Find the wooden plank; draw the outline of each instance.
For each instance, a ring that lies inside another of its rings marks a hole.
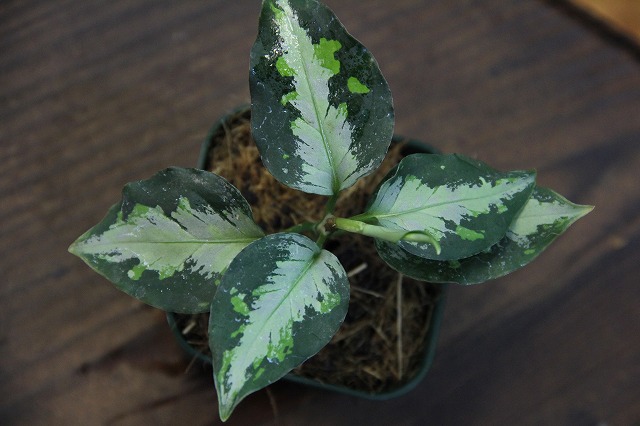
[[[640,3],[635,0],[570,0],[575,6],[583,9],[588,13],[605,23],[613,29],[625,35],[637,43],[640,43]]]
[[[636,182],[640,161],[640,70],[637,60],[547,2],[498,0],[455,3],[443,0],[369,0],[326,0],[349,29],[374,53],[394,93],[398,133],[425,140],[448,152],[463,152],[505,169],[537,167],[540,181],[578,202],[596,204],[596,210],[528,268],[484,286],[452,288],[435,363],[425,382],[409,395],[390,402],[371,402],[280,383],[247,399],[228,424],[606,424],[632,424],[640,420],[640,358],[637,261],[640,256],[640,190]],[[0,198],[0,270],[4,274],[0,287],[0,423],[11,425],[70,424],[218,424],[210,371],[195,365],[185,374],[188,364],[169,332],[161,313],[129,299],[65,251],[69,243],[103,216],[127,181],[144,178],[169,165],[194,166],[201,142],[213,120],[247,99],[248,52],[254,37],[259,5],[252,0],[184,2],[65,0],[53,3],[27,0],[0,4]]]

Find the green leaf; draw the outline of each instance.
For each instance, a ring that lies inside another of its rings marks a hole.
[[[211,306],[209,336],[213,356],[214,376],[219,402],[220,417],[226,421],[234,408],[245,396],[270,384],[319,351],[333,336],[344,319],[348,308],[349,286],[345,271],[335,256],[300,234],[287,233],[270,235],[251,244],[234,259],[224,277]]]
[[[170,168],[160,172],[150,179],[128,184],[123,190],[122,201],[111,208],[104,220],[77,239],[68,250],[83,259],[88,265],[114,283],[119,289],[144,302],[167,311],[186,313],[207,312],[216,290],[216,285],[232,259],[247,245],[264,234],[253,221],[249,205],[235,188],[221,177],[205,171],[193,169]]]
[[[424,232],[434,238],[436,244],[402,241],[397,244],[411,254],[427,259],[446,260],[464,258],[478,253],[497,243],[504,235],[514,218],[527,201],[535,184],[535,173],[525,171],[499,172],[482,163],[460,155],[415,154],[406,157],[389,173],[376,192],[366,212],[353,218],[387,228],[409,232]]]
[[[423,259],[410,253],[396,245],[381,241],[376,242],[379,254],[393,268],[415,279],[433,282],[453,282],[463,284],[476,284],[508,274],[524,266],[533,260],[574,222],[592,210],[591,206],[575,205],[551,190],[537,187],[534,191],[530,199],[511,225],[505,237],[498,243],[486,251],[466,259],[447,261],[436,261]]]
[[[314,0],[266,0],[263,4],[258,36],[251,52],[250,86],[252,101],[252,131],[265,165],[278,180],[291,187],[310,193],[333,195],[352,185],[361,177],[370,173],[378,167],[385,155],[392,137],[394,116],[390,91],[372,55],[346,31],[332,12]]]

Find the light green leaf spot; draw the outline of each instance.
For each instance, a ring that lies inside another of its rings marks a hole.
[[[256,373],[254,377],[255,380],[257,380],[263,375],[266,370],[265,368],[259,368]]]
[[[138,280],[141,278],[142,274],[145,270],[146,269],[144,265],[136,265],[127,272],[128,277],[133,280]]]
[[[356,77],[350,77],[347,82],[349,91],[353,93],[362,94],[364,94],[369,93],[370,89],[365,85],[359,81]]]
[[[281,76],[287,77],[291,77],[295,76],[295,72],[287,63],[285,58],[281,56],[277,59],[276,63],[276,67]]]
[[[271,3],[269,3],[270,10],[271,10],[278,19],[281,19],[284,14],[284,12],[276,7],[275,4]]]
[[[294,101],[298,96],[297,92],[293,91],[295,92],[289,92],[282,96],[281,100],[281,104],[284,106],[288,103]]]
[[[233,306],[234,311],[240,314],[245,316],[249,314],[249,308],[245,302],[244,301],[244,295],[236,295],[231,298],[231,302]]]
[[[330,71],[334,76],[340,72],[340,62],[334,58],[334,54],[341,48],[341,44],[336,40],[328,40],[322,37],[319,44],[314,45],[314,49],[316,58],[320,61],[321,65]]]
[[[474,231],[465,227],[458,225],[455,232],[464,240],[473,241],[484,238],[484,235],[482,233]]]
[[[341,300],[340,296],[338,294],[330,293],[326,295],[320,304],[320,313],[324,314],[329,312],[340,304]]]
[[[458,260],[449,260],[448,263],[449,267],[453,269],[457,269],[461,267],[461,262]]]
[[[235,338],[244,333],[246,326],[244,325],[242,325],[234,332],[230,335],[231,338]]]

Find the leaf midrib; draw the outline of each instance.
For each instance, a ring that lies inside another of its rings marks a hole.
[[[338,192],[340,188],[340,184],[333,158],[323,124],[324,122],[321,117],[316,99],[315,93],[311,85],[307,63],[304,59],[303,55],[299,53],[299,55],[304,73],[305,83],[308,87],[317,121],[318,121],[318,128],[323,144],[324,150],[328,160],[332,176],[331,189],[334,194]],[[292,23],[288,14],[285,14],[287,24],[289,27],[291,33],[294,34]],[[300,26],[303,30],[305,29],[301,26]],[[311,42],[310,37],[309,40]]]
[[[171,245],[176,244],[198,244],[202,245],[207,244],[225,244],[248,243],[255,241],[258,237],[254,238],[235,239],[217,240],[199,240],[177,241],[138,241],[140,240],[132,241],[124,240],[116,242],[110,242],[92,243],[89,245],[96,247],[113,245],[116,246],[130,245],[155,244]]]
[[[427,210],[435,208],[444,205],[456,203],[460,203],[465,201],[478,200],[485,198],[491,198],[491,194],[477,197],[460,198],[454,200],[450,200],[432,204],[427,206],[419,207],[414,208],[398,212],[378,214],[364,214],[367,216],[360,216],[364,219],[371,218],[386,218],[403,215],[414,213],[423,210]],[[435,217],[435,215],[429,215]],[[441,186],[437,187],[440,188]]]
[[[262,323],[262,326],[257,331],[256,336],[260,336],[264,330],[271,321],[275,314],[279,312],[285,301],[291,302],[290,296],[295,288],[299,285],[302,279],[315,262],[321,253],[313,253],[300,273],[281,299],[276,306]],[[246,364],[250,354],[253,353],[253,348],[260,339],[255,338],[250,344],[248,350],[243,351],[242,361],[244,362],[240,365],[253,365],[256,359],[254,358],[251,363]],[[300,261],[297,259],[287,259],[290,261]],[[245,382],[239,390],[243,388],[246,383],[246,380]],[[236,346],[232,349],[236,349],[240,346]],[[254,308],[251,312],[255,312]],[[292,316],[289,317],[293,320]],[[264,359],[263,355],[262,359]]]

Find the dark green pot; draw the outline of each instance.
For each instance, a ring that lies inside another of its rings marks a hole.
[[[372,400],[386,400],[400,396],[408,392],[417,386],[427,373],[434,359],[437,341],[445,306],[447,288],[447,284],[441,284],[439,294],[434,304],[430,323],[425,342],[425,346],[421,363],[417,373],[398,387],[390,390],[374,394],[341,386],[322,383],[312,379],[291,374],[287,374],[283,379],[317,388],[328,390]],[[213,126],[202,145],[197,167],[205,170],[209,169],[209,152],[213,143],[213,137],[226,122],[229,116],[235,115],[239,112],[249,111],[249,106],[242,106],[221,119]],[[180,345],[190,356],[210,365],[212,359],[191,346],[186,340],[176,324],[175,314],[168,312],[167,317],[169,325]],[[411,152],[438,153],[436,149],[420,141],[410,139],[407,144]],[[393,136],[393,142],[407,141],[407,139],[399,136]]]

